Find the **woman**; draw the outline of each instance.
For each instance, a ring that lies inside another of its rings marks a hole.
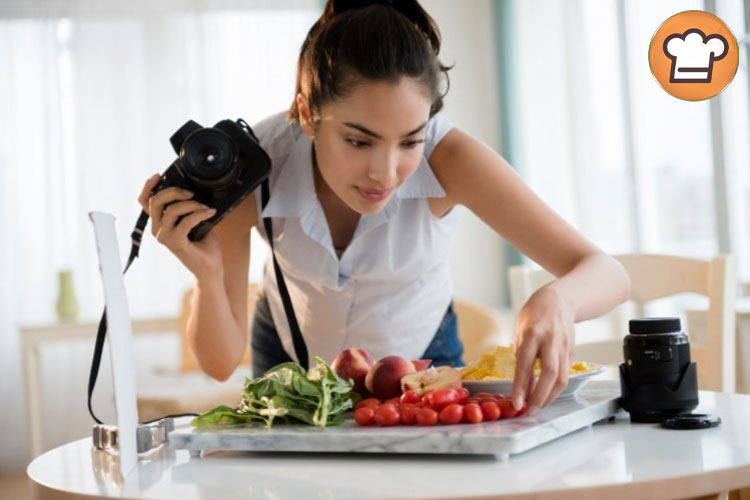
[[[148,179],[138,200],[152,218],[152,232],[197,277],[187,336],[203,370],[217,379],[226,379],[240,362],[247,340],[247,285],[251,227],[255,226],[268,242],[264,219],[271,223],[273,248],[284,285],[281,292],[273,260],[269,259],[252,326],[253,369],[256,376],[277,363],[299,358],[293,332],[295,319],[309,352],[330,362],[339,351],[351,347],[363,347],[377,359],[386,355],[432,358],[436,364],[461,365],[462,348],[457,336],[448,263],[450,245],[457,222],[456,205],[465,205],[513,245],[559,278],[533,294],[520,313],[516,328],[517,365],[511,397],[516,408],[527,402],[530,415],[556,398],[567,383],[567,371],[574,350],[574,323],[605,313],[628,296],[629,280],[621,265],[591,244],[540,201],[523,183],[501,156],[453,126],[440,113],[447,70],[439,61],[440,34],[434,21],[415,0],[380,2],[329,0],[320,19],[311,29],[300,52],[295,100],[289,112],[270,117],[253,127],[260,142],[273,161],[267,194],[258,189],[199,242],[188,241],[188,230],[215,212],[190,199],[192,194],[172,187],[149,196],[159,177]],[[543,371],[535,384],[532,364],[539,357]],[[291,318],[284,309],[284,287],[294,310]]]

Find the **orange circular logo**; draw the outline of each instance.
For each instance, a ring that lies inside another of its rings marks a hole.
[[[737,72],[739,57],[738,44],[733,34],[721,19],[707,12],[694,10],[679,13],[670,17],[660,26],[652,38],[649,48],[649,62],[652,73],[664,90],[673,96],[687,101],[699,101],[713,97],[721,92],[732,80]]]

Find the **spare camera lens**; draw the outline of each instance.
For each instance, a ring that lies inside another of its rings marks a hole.
[[[637,422],[657,422],[665,417],[688,412],[698,405],[697,379],[697,369],[695,363],[691,362],[689,342],[686,334],[682,332],[679,318],[643,318],[629,321],[630,334],[625,337],[623,344],[624,363],[620,365],[620,376],[622,395],[622,405],[631,415],[631,420]]]
[[[238,174],[236,146],[229,135],[217,128],[204,128],[194,132],[188,136],[180,149],[180,159],[187,177],[203,188],[214,191],[228,187],[236,180]]]

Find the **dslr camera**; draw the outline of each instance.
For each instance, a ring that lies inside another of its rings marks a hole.
[[[162,175],[157,185],[152,191],[152,195],[168,187],[177,187],[191,191],[194,195],[192,199],[217,210],[213,217],[201,222],[190,230],[188,237],[191,241],[199,241],[233,209],[267,178],[271,167],[271,160],[261,147],[257,138],[248,124],[242,118],[235,121],[223,120],[210,127],[203,127],[191,119],[172,135],[170,142],[178,157]]]

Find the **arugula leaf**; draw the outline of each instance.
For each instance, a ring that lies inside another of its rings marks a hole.
[[[246,423],[256,419],[261,420],[253,413],[241,413],[237,410],[224,405],[217,407],[202,414],[197,417],[192,421],[192,425],[198,427],[226,424]]]
[[[352,392],[353,381],[340,378],[320,357],[313,357],[314,365],[307,371],[297,363],[291,362],[283,363],[269,369],[263,376],[253,379],[246,378],[243,387],[241,404],[236,408],[219,406],[200,415],[191,422],[196,427],[242,423],[263,422],[270,428],[277,417],[288,423],[304,423],[322,428],[328,425],[336,425],[344,421],[342,414],[351,409],[361,398],[359,394]]]

